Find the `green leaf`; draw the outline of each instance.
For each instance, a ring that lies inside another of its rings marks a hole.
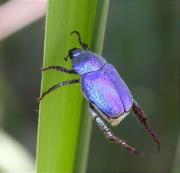
[[[46,96],[41,102],[39,116],[37,148],[37,172],[56,172],[67,173],[76,172],[80,173],[85,171],[87,157],[91,123],[90,116],[84,115],[82,110],[83,104],[83,99],[79,83],[70,85],[72,86],[63,87]],[[74,47],[79,47],[77,39],[74,35],[70,37],[70,32],[76,30],[80,32],[83,39],[87,44],[95,50],[100,53],[102,49],[104,33],[109,1],[107,0],[102,2],[97,0],[50,0],[48,6],[48,11],[46,21],[45,39],[44,62],[43,66],[46,67],[52,65],[59,65],[70,69],[71,61],[65,62],[64,58],[67,54],[68,50]],[[70,75],[53,71],[49,71],[43,73],[42,82],[41,93],[45,91],[50,87],[60,82],[70,79],[75,79],[80,78],[76,75]],[[92,43],[97,41],[97,44]],[[96,39],[92,37],[95,35]]]

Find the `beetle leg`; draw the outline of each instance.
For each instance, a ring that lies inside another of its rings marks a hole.
[[[41,71],[54,70],[67,73],[70,74],[78,74],[72,69],[67,69],[63,67],[59,66],[49,66],[41,69],[43,70]]]
[[[140,122],[144,127],[147,132],[153,139],[156,144],[157,142],[158,148],[157,153],[159,152],[160,148],[160,142],[157,135],[154,130],[150,127],[147,116],[145,114],[143,110],[138,104],[134,99],[132,109],[136,116]]]
[[[43,93],[38,99],[39,101],[43,99],[46,95],[55,90],[63,86],[69,85],[74,83],[78,83],[81,81],[78,79],[72,79],[74,80],[70,80],[62,82],[61,82],[53,86]]]
[[[92,116],[96,123],[107,139],[108,140],[113,143],[117,144],[126,149],[130,152],[131,152],[138,155],[143,155],[143,153],[140,153],[136,151],[134,147],[132,147],[125,142],[127,141],[125,141],[119,137],[115,136],[107,126],[104,122],[99,116],[97,111],[95,109],[91,103],[89,103],[89,105],[92,111]]]
[[[70,33],[72,34],[70,35],[75,34],[76,34],[78,38],[79,43],[84,50],[88,50],[89,48],[88,49],[88,44],[84,42],[83,43],[79,32],[78,31],[74,31]]]

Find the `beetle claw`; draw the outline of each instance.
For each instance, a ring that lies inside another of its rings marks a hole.
[[[157,144],[157,149],[156,154],[158,154],[160,150],[160,142],[159,141],[155,141]]]
[[[37,101],[40,102],[42,98],[40,97],[36,98]]]
[[[38,109],[33,110],[36,112],[38,112]]]

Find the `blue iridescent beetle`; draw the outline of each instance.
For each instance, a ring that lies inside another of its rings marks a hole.
[[[74,48],[68,51],[68,55],[65,59],[66,61],[68,57],[72,60],[72,68],[70,70],[60,66],[50,66],[42,69],[42,71],[51,70],[55,70],[66,73],[71,74],[75,74],[80,75],[80,79],[75,79],[61,82],[48,89],[47,91],[43,93],[39,99],[40,100],[46,95],[51,92],[63,86],[69,85],[71,84],[80,83],[83,92],[85,97],[89,103],[89,107],[92,112],[92,116],[98,126],[108,140],[114,143],[118,144],[123,147],[129,151],[139,155],[142,154],[138,152],[134,148],[127,144],[124,140],[119,137],[115,136],[103,121],[104,120],[108,121],[111,125],[115,126],[119,124],[126,116],[132,110],[149,135],[153,138],[154,142],[156,142],[158,146],[158,152],[160,148],[160,143],[156,134],[152,128],[149,125],[147,117],[141,108],[133,98],[130,91],[117,71],[114,66],[106,62],[104,58],[94,53],[89,49],[87,44],[82,41],[79,32],[74,31],[70,34],[76,34],[79,42],[82,48]]]

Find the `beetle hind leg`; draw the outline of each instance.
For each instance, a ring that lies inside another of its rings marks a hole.
[[[158,153],[160,149],[160,142],[156,133],[150,126],[148,120],[148,119],[143,110],[134,99],[132,109],[136,116],[140,122],[144,127],[147,132],[153,139],[156,144],[157,142],[158,147],[157,152]]]
[[[107,126],[104,122],[99,116],[98,113],[91,103],[89,103],[89,106],[92,111],[92,116],[98,126],[105,136],[107,140],[108,140],[113,143],[117,144],[124,148],[130,152],[131,152],[137,155],[143,155],[143,153],[140,153],[135,150],[135,148],[127,144],[126,141],[125,141],[119,137],[115,136]]]

